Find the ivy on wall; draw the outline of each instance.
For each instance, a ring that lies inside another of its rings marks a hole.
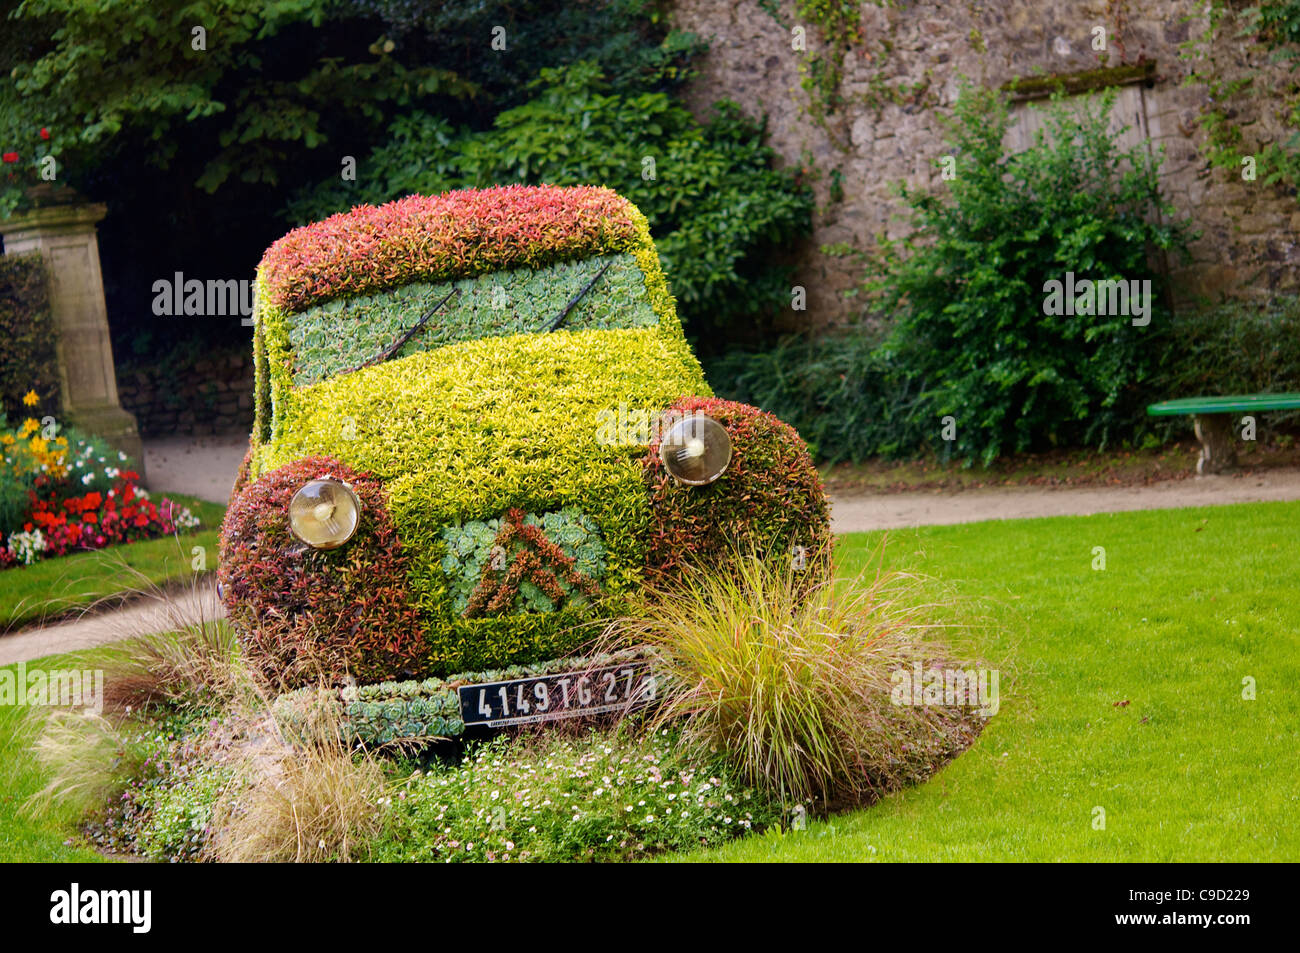
[[[1207,0],[1205,6],[1206,30],[1182,46],[1181,55],[1192,67],[1185,84],[1205,87],[1207,101],[1197,122],[1208,136],[1204,152],[1212,166],[1295,193],[1300,183],[1300,79],[1295,75],[1300,56],[1300,0],[1264,0],[1244,8],[1227,0]],[[1240,72],[1235,63],[1243,41],[1260,44],[1268,53],[1268,62],[1291,64],[1285,74],[1272,79],[1261,68]],[[1240,113],[1248,98],[1251,103],[1271,104],[1286,133],[1274,138],[1263,138]]]
[[[840,141],[827,120],[848,105],[880,113],[887,104],[935,105],[937,99],[932,92],[932,74],[928,69],[918,81],[891,80],[882,68],[895,46],[888,32],[869,39],[861,15],[861,3],[856,0],[794,0],[795,21],[789,24],[782,15],[779,0],[758,0],[760,7],[776,22],[792,32],[792,44],[797,38],[793,31],[799,28],[816,30],[821,42],[819,49],[803,49],[804,56],[799,68],[801,86],[808,95],[808,113],[815,123],[828,133],[839,148],[847,151],[849,143]],[[843,93],[844,62],[848,52],[856,49],[859,55],[878,67],[867,80],[865,90],[849,95]],[[893,0],[870,0],[877,6],[883,8],[893,5]],[[972,43],[979,47],[983,41],[977,31],[972,31]]]

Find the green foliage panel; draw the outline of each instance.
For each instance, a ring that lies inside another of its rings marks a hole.
[[[294,385],[312,384],[336,373],[358,366],[383,352],[417,324],[424,313],[454,291],[453,297],[398,352],[403,356],[467,340],[543,331],[551,326],[571,300],[608,265],[608,269],[580,299],[561,325],[569,329],[650,327],[658,320],[646,293],[645,280],[631,252],[535,268],[520,268],[448,282],[433,283],[417,282],[377,294],[330,301],[289,317],[289,341],[294,354]]]

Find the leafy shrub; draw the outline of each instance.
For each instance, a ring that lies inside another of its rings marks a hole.
[[[418,4],[403,0],[348,0],[347,6],[365,14],[377,14],[400,49],[416,62],[435,62],[471,82],[479,89],[474,106],[490,120],[492,114],[528,98],[529,83],[542,69],[585,60],[597,63],[619,90],[665,89],[690,77],[689,61],[708,47],[693,34],[671,30],[656,0],[590,0],[577,4],[564,0],[452,0],[436,4]],[[484,56],[482,36],[490,36],[493,26],[505,27],[509,54]]]
[[[1264,303],[1228,301],[1196,313],[1180,314],[1172,321],[1166,352],[1152,389],[1162,399],[1198,396],[1300,392],[1300,296],[1283,295]],[[1262,434],[1300,419],[1300,411],[1272,411],[1257,417]]]
[[[895,457],[912,454],[935,438],[939,421],[929,418],[926,400],[917,383],[877,348],[876,336],[859,330],[821,335],[785,337],[769,350],[731,352],[708,366],[708,377],[718,395],[758,406],[794,426],[818,459],[831,463],[847,460],[858,462],[873,456]]]
[[[243,491],[228,510],[223,525],[219,576],[231,620],[239,629],[250,665],[272,684],[293,687],[323,678],[337,682],[350,673],[359,679],[379,680],[399,673],[419,673],[426,646],[422,624],[407,594],[408,559],[388,511],[388,498],[381,482],[330,457],[306,456],[264,476]],[[299,546],[288,525],[288,501],[305,482],[328,474],[349,484],[361,502],[361,522],[350,545],[334,551]]]
[[[667,413],[705,413],[723,425],[731,439],[733,455],[725,473],[714,483],[701,487],[689,487],[675,482],[660,460],[657,434],[642,462],[650,492],[652,516],[646,564],[653,579],[680,574],[686,567],[716,568],[740,548],[772,555],[783,561],[799,557],[794,547],[802,546],[814,559],[828,552],[830,540],[829,512],[820,476],[798,434],[789,425],[753,407],[706,397],[685,397],[671,404]]]
[[[406,780],[386,805],[386,826],[374,845],[373,860],[389,862],[632,860],[660,853],[715,845],[777,823],[781,813],[768,799],[738,783],[716,759],[685,754],[669,730],[643,738],[626,729],[618,732],[596,732],[576,738],[557,732],[500,739],[472,747],[460,765],[433,767]]]
[[[44,404],[57,406],[59,395],[59,373],[56,354],[56,331],[50,311],[46,271],[40,254],[19,256],[0,256],[0,421],[21,419],[27,409],[23,399],[30,391]]]
[[[697,751],[720,751],[740,777],[788,803],[819,799],[872,797],[923,779],[971,742],[980,729],[973,712],[958,707],[895,705],[890,699],[896,670],[949,661],[945,648],[928,640],[934,624],[926,618],[927,605],[911,576],[880,571],[872,578],[811,585],[803,573],[752,556],[735,560],[726,571],[686,574],[678,585],[656,594],[642,617],[620,619],[611,625],[609,636],[644,644],[657,653],[657,668],[670,688],[655,716],[657,725],[683,722],[683,741]]]
[[[208,43],[197,59],[189,41],[195,13],[182,7],[161,8],[142,0],[89,3],[73,11],[59,0],[40,0],[14,8],[7,29],[31,34],[28,42],[8,48],[0,91],[6,107],[0,114],[0,142],[15,143],[21,130],[49,127],[49,151],[59,156],[60,169],[120,172],[119,157],[140,143],[167,143],[152,153],[150,167],[183,170],[179,178],[188,189],[196,184],[210,192],[229,184],[250,183],[278,184],[282,175],[292,178],[294,162],[312,163],[315,148],[334,137],[344,142],[370,134],[397,110],[436,103],[438,97],[467,97],[474,87],[442,67],[365,51],[356,34],[370,34],[373,24],[326,0],[231,0],[207,17],[207,29],[222,40]],[[7,212],[17,199],[9,188],[0,193],[0,211]],[[261,68],[274,61],[275,71]]]
[[[365,185],[332,181],[293,206],[298,219],[328,213],[363,201],[378,202],[411,192],[432,193],[452,188],[503,183],[606,184],[632,199],[646,213],[687,323],[697,335],[751,327],[755,317],[771,313],[788,301],[790,272],[772,259],[810,228],[812,194],[788,172],[773,168],[773,152],[763,144],[763,125],[747,119],[733,103],[719,103],[711,120],[703,125],[666,92],[610,92],[598,69],[588,62],[541,72],[535,99],[499,115],[488,132],[459,132],[439,117],[414,113],[393,123],[387,143],[362,160],[371,172]]]
[[[886,245],[868,286],[879,295],[876,305],[897,321],[885,352],[929,398],[929,417],[956,417],[955,451],[969,460],[989,462],[1002,453],[1027,451],[1044,445],[1105,445],[1131,431],[1157,367],[1157,340],[1168,319],[1159,293],[1163,285],[1149,258],[1155,251],[1184,251],[1189,232],[1158,193],[1158,164],[1141,144],[1121,152],[1107,128],[1111,97],[1098,109],[1072,114],[1058,100],[1048,114],[1047,129],[1026,152],[1005,156],[1002,144],[1008,121],[1006,108],[993,91],[966,87],[956,104],[949,148],[958,163],[949,198],[902,189],[916,228],[908,238]],[[1151,280],[1153,289],[1149,327],[1134,327],[1128,315],[1045,315],[1045,282],[1063,279],[1067,270],[1093,280]]]

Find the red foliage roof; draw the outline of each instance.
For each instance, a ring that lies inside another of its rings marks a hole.
[[[290,232],[268,248],[259,267],[272,305],[295,312],[336,296],[365,293],[417,281],[440,281],[508,268],[541,266],[558,261],[630,249],[637,238],[629,201],[607,188],[512,185],[450,192],[434,196],[414,195],[378,206],[363,205]]]

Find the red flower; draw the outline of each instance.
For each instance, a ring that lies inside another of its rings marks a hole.
[[[97,517],[95,513],[84,513],[82,518],[84,522],[91,524],[97,523]]]
[[[50,137],[48,129],[49,128],[43,127],[40,130],[40,138],[43,140],[48,140]]]
[[[5,163],[15,163],[19,160],[19,156],[17,152],[5,152],[1,157]]]

